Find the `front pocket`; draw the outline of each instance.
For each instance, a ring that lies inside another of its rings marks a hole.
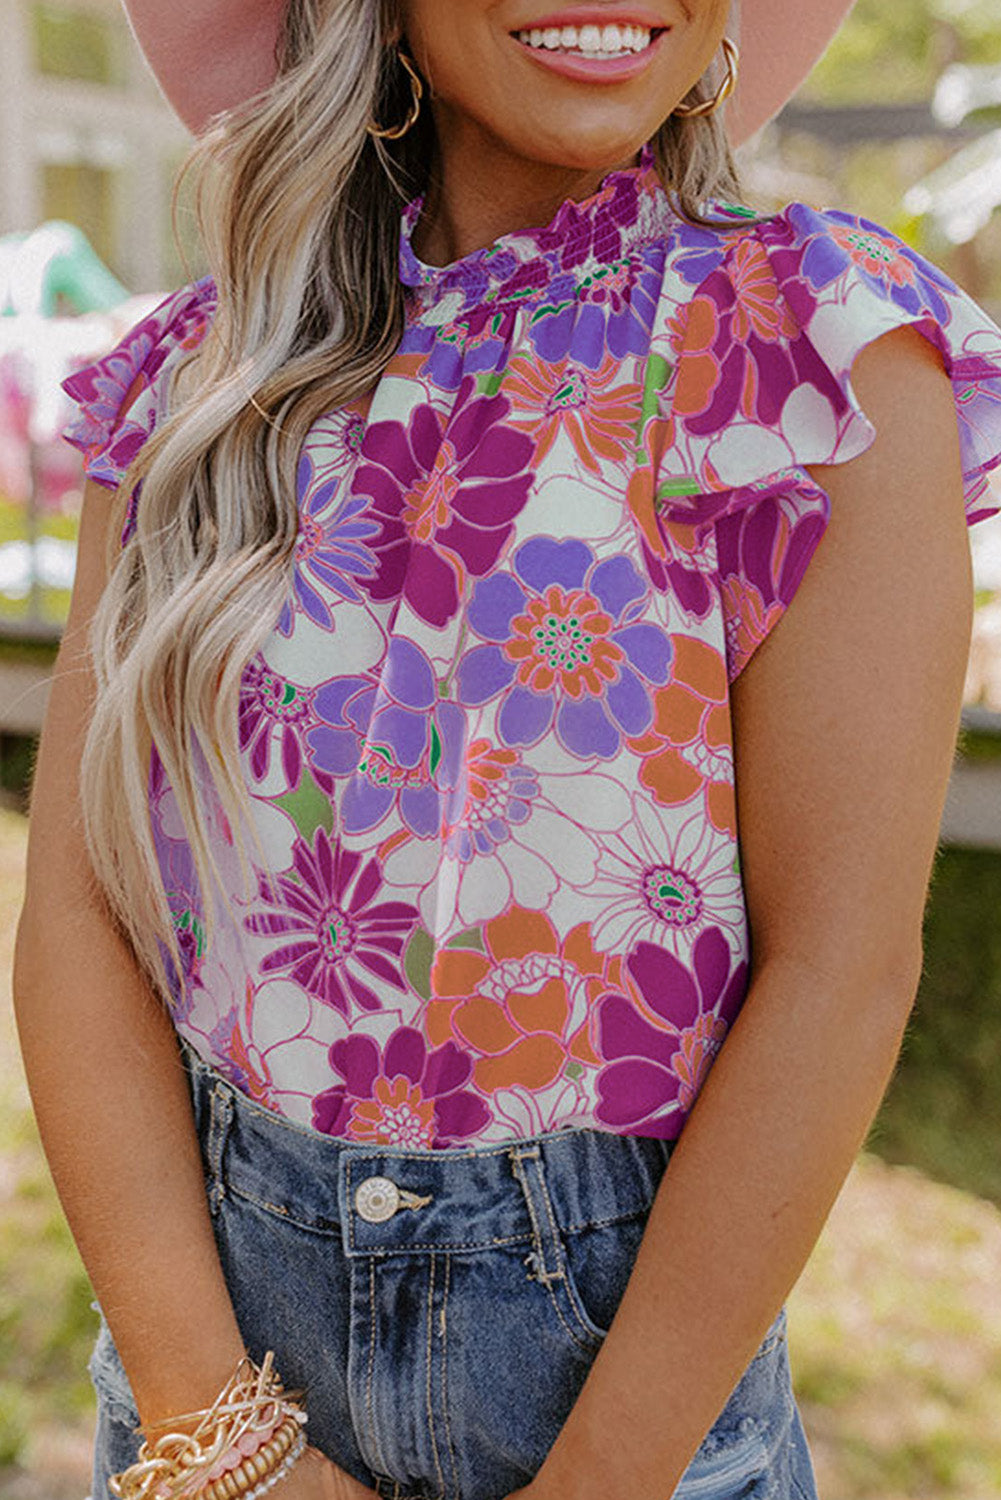
[[[600,1344],[605,1338],[628,1284],[646,1225],[648,1214],[641,1214],[606,1225],[585,1227],[579,1230],[562,1232],[561,1241],[567,1308],[585,1339],[592,1344]]]

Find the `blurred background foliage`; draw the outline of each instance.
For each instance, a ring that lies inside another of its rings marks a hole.
[[[997,0],[858,0],[854,12],[812,74],[799,98],[832,104],[909,102],[929,98],[943,69],[952,63],[1001,64],[1001,28]]]

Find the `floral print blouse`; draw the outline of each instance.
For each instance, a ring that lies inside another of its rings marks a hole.
[[[954,385],[970,522],[999,510],[986,476],[1001,460],[1001,332],[944,274],[880,226],[796,203],[764,220],[716,203],[717,228],[694,227],[677,216],[646,149],[636,167],[610,174],[589,200],[566,203],[544,229],[511,234],[443,269],[421,263],[410,244],[421,201],[403,214],[400,271],[408,302],[407,330],[368,407],[329,411],[307,435],[298,469],[299,539],[288,595],[263,648],[245,667],[239,716],[241,759],[268,865],[249,904],[234,870],[234,915],[206,945],[202,905],[180,817],[154,748],[148,779],[160,867],[185,956],[172,1007],[178,1032],[255,1101],[317,1131],[360,1142],[449,1149],[573,1127],[668,1138],[677,1137],[748,990],[749,934],[738,856],[729,686],[790,604],[827,524],[829,500],[803,466],[849,461],[875,438],[849,382],[855,354],[888,329],[912,324],[939,349]],[[211,328],[215,289],[207,279],[173,294],[108,355],[64,383],[80,412],[67,433],[96,481],[113,488],[165,410],[170,370]],[[142,391],[122,420],[123,396]]]

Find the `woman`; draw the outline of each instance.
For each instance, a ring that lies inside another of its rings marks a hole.
[[[103,1313],[92,1369],[100,1401],[92,1494],[257,1494],[312,1497],[805,1497],[817,1492],[789,1377],[783,1308],[886,1089],[918,982],[922,913],[956,732],[972,608],[966,522],[992,511],[985,474],[1001,457],[1001,334],[945,276],[878,227],[797,204],[763,220],[741,207],[722,123],[739,62],[723,0],[595,4],[559,15],[530,0],[306,0],[157,8],[136,2],[133,19],[169,94],[204,137],[204,231],[214,276],[174,295],[103,362],[69,380],[89,472],[74,598],[39,754],[15,982],[23,1052],[49,1160]],[[830,6],[748,9],[735,139],[778,108],[834,26]]]

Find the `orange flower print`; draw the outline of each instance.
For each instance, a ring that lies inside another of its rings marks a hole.
[[[732,328],[735,338],[743,343],[752,332],[767,343],[796,335],[796,323],[780,292],[764,245],[746,236],[738,241],[732,254],[730,266],[731,279],[737,299],[733,314]]]
[[[442,441],[430,472],[422,476],[404,496],[402,522],[409,536],[415,541],[423,545],[430,543],[439,531],[444,531],[451,519],[452,503],[460,488],[458,459],[454,445],[447,438]]]
[[[720,367],[713,350],[718,332],[718,313],[715,303],[707,296],[697,295],[669,323],[671,345],[677,357],[677,376],[672,406],[675,414],[681,416],[697,416],[708,408],[720,378]]]
[[[602,471],[598,460],[620,461],[635,444],[641,411],[642,389],[638,384],[622,381],[622,363],[609,353],[596,371],[587,370],[567,358],[550,364],[523,355],[512,359],[505,378],[504,393],[512,403],[511,425],[523,427],[537,439],[533,461],[536,466],[550,453],[560,435],[566,433],[583,468],[597,476]]]
[[[676,806],[702,795],[709,820],[717,831],[736,835],[736,810],[733,783],[732,737],[726,664],[718,651],[698,638],[677,634],[671,637],[674,654],[672,681],[654,693],[655,719],[648,734],[628,741],[629,748],[642,758],[640,780],[662,806]]]
[[[711,1012],[698,1015],[693,1025],[679,1033],[677,1049],[670,1059],[671,1069],[679,1080],[677,1096],[681,1110],[688,1111],[693,1104],[729,1030],[726,1021]]]
[[[511,638],[503,647],[508,659],[518,664],[517,681],[537,693],[548,693],[555,688],[572,699],[602,696],[608,684],[616,680],[625,653],[615,641],[608,638],[615,624],[591,594],[581,589],[565,590],[556,583],[549,585],[542,598],[527,598],[524,612],[511,620]]]
[[[348,1132],[351,1139],[376,1144],[400,1145],[420,1149],[432,1148],[435,1135],[435,1109],[433,1100],[424,1100],[420,1086],[401,1074],[391,1081],[382,1076],[375,1080],[372,1100],[354,1100]]]
[[[609,984],[620,982],[620,963],[595,952],[586,923],[574,928],[561,943],[546,915],[514,906],[483,927],[484,951],[444,947],[437,955],[432,972],[432,997],[426,1015],[427,1034],[435,1046],[454,1038],[463,1050],[477,1056],[472,1080],[483,1093],[515,1088],[543,1090],[562,1074],[574,1078],[599,1062],[588,1037],[593,1005]]]
[[[725,614],[728,652],[731,675],[736,676],[772,629],[785,610],[785,604],[779,599],[766,607],[760,591],[751,582],[730,575],[724,582],[721,590]]]
[[[830,235],[863,271],[891,282],[898,287],[915,282],[915,268],[911,261],[901,253],[900,247],[893,240],[859,226],[840,225],[835,223],[830,226]]]

